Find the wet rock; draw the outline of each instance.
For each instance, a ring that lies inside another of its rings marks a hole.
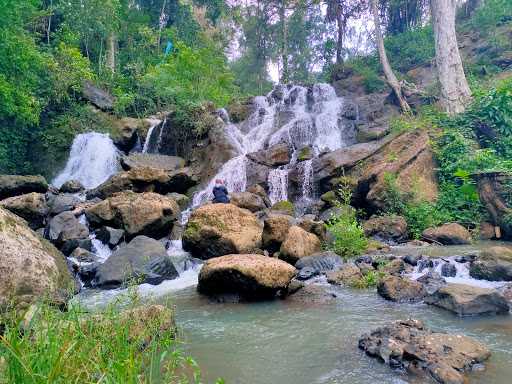
[[[181,157],[156,154],[140,153],[131,153],[131,154],[121,157],[121,165],[124,170],[127,171],[138,168],[151,168],[171,172],[185,167],[185,160]]]
[[[455,223],[448,223],[436,228],[430,228],[425,230],[422,235],[426,240],[435,242],[444,245],[462,245],[471,243],[471,235],[468,230],[459,224]]]
[[[441,268],[441,275],[444,277],[455,277],[457,273],[457,270],[455,265],[450,263],[444,263]]]
[[[285,240],[281,245],[279,258],[293,265],[300,259],[304,257],[309,256],[321,250],[321,244],[319,238],[315,235],[307,232],[297,226],[291,226],[286,236]]]
[[[445,384],[461,384],[465,382],[464,372],[472,371],[472,367],[483,362],[489,358],[491,353],[485,346],[473,339],[462,335],[452,335],[443,333],[433,332],[426,328],[421,321],[410,319],[397,321],[362,336],[359,341],[359,348],[365,351],[367,355],[378,358],[395,369],[402,369],[412,374],[423,373],[428,376],[434,377],[437,382]]]
[[[58,194],[60,195],[49,194],[48,203],[50,211],[49,213],[53,216],[66,211],[71,211],[75,209],[81,202],[79,198],[72,194]]]
[[[183,194],[175,193],[177,192],[173,192],[166,195],[176,201],[182,211],[186,210],[189,205],[190,201],[189,197]]]
[[[271,167],[276,167],[288,164],[291,159],[291,151],[289,145],[286,143],[279,143],[270,147],[266,150],[263,150],[256,152],[248,154],[247,157],[254,162],[260,164]]]
[[[88,81],[85,81],[83,85],[82,92],[83,97],[91,103],[100,109],[105,111],[112,110],[114,105],[115,99],[111,94]]]
[[[266,207],[271,207],[271,202],[265,190],[261,185],[255,184],[247,188],[247,192],[249,192],[257,195],[261,197],[265,203]]]
[[[264,220],[263,238],[263,248],[269,250],[269,252],[273,253],[279,250],[282,244],[285,240],[289,230],[294,222],[294,217],[287,215],[274,213],[270,213]]]
[[[110,288],[117,287],[132,279],[137,279],[138,283],[158,284],[165,280],[170,280],[176,278],[178,274],[167,253],[163,243],[145,236],[137,236],[129,243],[122,246],[118,249],[102,264],[97,269],[93,284],[95,286],[103,288]]]
[[[85,239],[71,239],[65,242],[60,248],[61,251],[64,255],[69,256],[76,248],[80,248],[85,249],[90,251],[93,249],[91,239],[87,238],[83,238]]]
[[[404,261],[401,259],[396,259],[392,260],[383,266],[382,271],[388,274],[396,276],[400,276],[405,270],[406,269]]]
[[[168,235],[180,212],[180,210],[176,202],[171,198],[154,193],[142,193],[140,194],[127,191],[115,194],[111,197],[84,210],[91,226],[97,228],[103,226],[109,226],[115,228],[124,228],[127,238],[131,238],[140,235],[144,235],[155,238],[160,238]]]
[[[96,238],[104,244],[108,244],[110,248],[113,248],[119,244],[120,244],[124,237],[125,231],[121,229],[118,229],[107,226],[104,226],[95,232]]]
[[[69,291],[74,286],[72,277],[68,270],[64,256],[55,247],[31,230],[24,220],[0,207],[0,309],[6,305],[12,303],[21,307],[25,307],[46,296],[52,301],[58,304],[63,304]]]
[[[311,217],[304,216],[304,217],[298,220],[296,224],[307,232],[315,234],[321,241],[325,241],[327,237],[327,230],[324,222],[315,219]],[[307,215],[310,216],[315,216],[313,215]]]
[[[290,216],[294,216],[295,214],[295,208],[294,204],[289,201],[280,201],[276,203],[271,207],[271,211],[278,213],[285,214]]]
[[[404,241],[408,237],[407,226],[407,222],[403,217],[391,215],[392,216],[380,216],[371,218],[363,223],[363,228],[367,237],[372,237],[380,241],[387,242],[392,244]]]
[[[319,217],[320,221],[327,222],[333,218],[338,217],[340,217],[349,214],[355,210],[353,207],[349,206],[344,206],[340,207],[333,207],[328,209],[321,213]]]
[[[32,229],[36,229],[44,226],[46,217],[48,215],[49,209],[46,200],[45,195],[40,193],[31,193],[9,198],[0,201],[0,206],[21,217],[26,220]]]
[[[50,220],[47,230],[47,237],[55,244],[59,247],[66,247],[65,255],[71,253],[75,248],[79,246],[78,241],[81,240],[88,240],[89,232],[88,228],[78,220],[72,212],[64,212],[57,215]]]
[[[314,158],[314,152],[313,148],[309,146],[306,146],[298,150],[297,157],[297,161],[301,162],[304,161],[310,160]]]
[[[263,210],[267,208],[263,199],[259,195],[249,192],[236,192],[230,194],[230,200],[231,204],[238,206],[238,207],[246,209],[252,212],[255,212]]]
[[[319,306],[330,305],[335,304],[338,296],[338,293],[334,289],[320,285],[314,284],[305,284],[301,289],[297,290],[292,294],[291,293],[287,300],[291,304],[296,304],[299,308],[303,308],[306,304],[310,309],[312,305],[313,306]]]
[[[387,300],[398,302],[414,302],[421,301],[427,294],[422,284],[418,282],[396,276],[389,275],[380,280],[377,286],[377,290],[378,294]]]
[[[510,308],[508,303],[505,298],[494,289],[471,286],[463,284],[447,284],[431,295],[425,298],[425,302],[451,311],[461,316],[465,316],[492,313],[508,313]]]
[[[248,254],[226,255],[225,256],[209,259],[203,266],[200,272],[199,277],[198,292],[208,295],[236,294],[247,300],[255,300],[271,298],[280,293],[285,294],[290,283],[295,274],[295,268],[292,266],[280,260],[260,255]]]
[[[268,177],[269,173],[272,168],[268,166],[261,164],[255,162],[248,159],[246,161],[246,170],[247,184],[250,185],[258,184],[259,185],[267,185]]]
[[[75,180],[71,180],[67,181],[63,184],[62,185],[59,190],[62,193],[69,193],[73,194],[75,193],[79,193],[85,190],[85,188],[79,181]]]
[[[454,260],[458,263],[462,263],[473,262],[477,257],[477,255],[459,255],[461,256],[456,256]]]
[[[301,280],[305,280],[317,275],[328,272],[338,270],[344,262],[341,257],[334,253],[329,251],[314,254],[310,256],[303,257],[296,262],[295,267],[298,271],[298,278]]]
[[[76,248],[69,256],[77,260],[78,262],[83,263],[90,263],[97,262],[98,260],[97,256],[91,252],[85,249],[81,248]]]
[[[491,247],[483,251],[479,257],[471,264],[470,271],[470,276],[476,279],[480,279],[494,281],[512,281],[512,248],[500,246]]]
[[[362,274],[360,270],[355,264],[351,264],[347,263],[342,265],[338,271],[331,272],[327,273],[327,279],[330,284],[339,285],[351,285],[362,278]]]
[[[126,153],[130,151],[135,145],[138,137],[137,132],[143,125],[142,121],[138,119],[128,117],[124,117],[120,119],[115,121],[111,136],[114,143],[120,150]]]
[[[48,184],[43,176],[31,176],[9,175],[0,175],[0,200],[6,199],[6,198],[35,192],[36,193],[46,193],[48,189]]]
[[[261,247],[262,241],[263,226],[251,212],[231,204],[210,204],[201,207],[193,212],[186,226],[183,236],[183,246],[185,250],[190,251],[196,258],[205,259],[235,253],[244,253],[251,252]]]
[[[99,263],[95,262],[91,263],[87,263],[75,266],[76,268],[76,272],[80,278],[85,287],[91,287],[91,284],[96,275],[97,270],[100,265]]]
[[[408,264],[412,266],[417,266],[418,262],[421,258],[423,256],[417,255],[407,255],[403,257],[403,261]]]
[[[435,292],[445,285],[447,284],[444,278],[436,272],[430,271],[425,274],[417,279],[416,281],[422,284],[429,295],[433,294]]]

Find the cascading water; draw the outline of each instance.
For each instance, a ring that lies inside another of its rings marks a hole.
[[[162,121],[158,119],[148,119],[151,125],[150,126],[147,133],[145,141],[143,146],[142,153],[148,153],[152,141],[153,133],[155,129],[158,125],[162,123]]]
[[[272,204],[282,201],[288,200],[288,170],[279,168],[269,171],[268,181],[269,189],[269,198]]]
[[[63,171],[53,180],[52,184],[58,188],[67,181],[74,180],[78,181],[87,189],[94,188],[101,184],[118,171],[119,167],[119,153],[109,135],[93,132],[80,134],[75,137],[71,149],[68,161]]]

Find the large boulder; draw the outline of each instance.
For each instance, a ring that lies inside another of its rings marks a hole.
[[[470,276],[476,279],[480,279],[492,281],[512,281],[512,248],[501,246],[494,246],[483,251],[476,261],[471,264],[470,271]]]
[[[103,199],[110,197],[115,193],[129,190],[137,193],[150,192],[165,194],[173,192],[184,193],[191,187],[197,185],[198,179],[189,168],[182,168],[178,170],[169,172],[161,169],[146,167],[140,167],[116,174],[95,189],[88,191],[87,196],[90,199],[96,197]]]
[[[133,240],[117,249],[106,261],[97,268],[96,274],[92,284],[95,286],[103,288],[110,288],[117,287],[131,280],[135,280],[139,283],[143,283],[158,284],[165,280],[170,280],[176,278],[178,274],[171,260],[167,254],[165,247],[163,243],[145,236],[137,236]]]
[[[266,150],[264,150],[248,154],[247,157],[251,160],[259,164],[262,164],[266,166],[273,167],[281,166],[289,163],[291,159],[291,151],[289,145],[286,143],[279,143],[270,147]]]
[[[115,228],[124,229],[127,237],[131,238],[138,235],[144,235],[155,238],[163,237],[169,234],[180,212],[180,210],[176,202],[171,198],[154,193],[136,193],[128,191],[115,194],[111,197],[92,206],[85,209],[85,213],[90,225],[94,227],[109,226]]]
[[[295,267],[277,259],[255,254],[238,254],[236,255],[229,255],[211,259],[204,264],[199,275],[199,281],[198,288],[199,292],[209,295],[228,294],[233,294],[240,295],[243,299],[251,300],[271,298],[280,292],[284,294],[295,274]]]
[[[121,165],[123,169],[127,171],[136,168],[153,168],[163,170],[168,172],[177,170],[185,167],[185,160],[180,157],[156,154],[140,153],[132,153],[128,155],[121,157]]]
[[[305,280],[320,274],[338,270],[342,266],[343,262],[341,257],[333,252],[327,251],[325,252],[321,252],[299,259],[295,265],[295,267],[298,271],[297,278],[300,280]]]
[[[51,219],[47,228],[46,233],[47,237],[56,245],[60,248],[62,248],[64,253],[67,254],[71,253],[77,247],[81,246],[80,242],[89,238],[89,231],[86,225],[82,224],[76,217],[73,212],[62,212]]]
[[[74,287],[73,280],[68,270],[64,256],[52,245],[29,228],[24,220],[1,208],[0,209],[0,308],[12,303],[18,305],[25,306],[47,296],[51,300],[60,304],[65,301],[67,293]]]
[[[112,139],[115,145],[120,149],[125,152],[129,151],[134,147],[137,142],[138,137],[137,132],[143,125],[142,121],[138,119],[128,117],[124,117],[120,119],[115,121],[113,125],[113,129],[111,133]]]
[[[389,215],[387,216],[383,216],[373,217],[363,223],[363,226],[366,236],[374,238],[379,241],[383,241],[392,243],[401,242],[407,239],[408,235],[407,228],[407,222],[402,216]]]
[[[273,253],[279,250],[282,244],[285,240],[289,230],[294,222],[294,218],[288,215],[275,213],[271,213],[264,219],[263,240],[263,248],[268,250]]]
[[[63,212],[73,210],[83,202],[78,197],[73,194],[66,193],[64,194],[57,194],[59,195],[49,194],[48,198],[49,214],[53,216]]]
[[[352,263],[347,263],[342,265],[340,269],[337,271],[327,273],[327,279],[330,284],[339,285],[353,285],[357,283],[363,276],[359,267]]]
[[[462,284],[454,284],[450,283],[442,287],[434,293],[425,298],[426,303],[452,311],[460,316],[474,315],[492,313],[508,313],[510,309],[508,302],[496,289],[484,288]]]
[[[321,250],[321,243],[319,239],[316,235],[307,232],[299,226],[291,226],[283,243],[281,244],[279,257],[283,260],[295,265],[298,260],[304,257],[309,256]]]
[[[267,207],[262,197],[256,194],[249,192],[235,192],[230,194],[230,200],[231,204],[238,206],[238,207],[246,209],[252,212],[262,211],[267,208]]]
[[[474,365],[480,364],[489,358],[491,353],[485,346],[473,339],[462,335],[453,335],[430,331],[418,320],[410,319],[397,321],[389,325],[382,327],[362,336],[359,341],[359,348],[365,351],[367,355],[378,358],[395,369],[404,370],[414,375],[421,373],[433,378],[438,382],[444,384],[462,384],[466,382],[464,373],[471,370]]]
[[[62,185],[59,190],[62,193],[70,193],[72,194],[81,192],[85,190],[85,188],[79,181],[75,180],[69,180],[62,184]]]
[[[91,103],[100,109],[105,111],[112,110],[115,102],[115,98],[109,93],[107,91],[96,86],[92,83],[88,81],[85,81],[82,88],[82,96],[86,99]]]
[[[26,194],[34,192],[39,193],[45,193],[48,189],[48,184],[43,176],[31,176],[9,175],[0,175],[0,200],[10,197]]]
[[[27,221],[32,229],[40,228],[44,226],[46,217],[50,211],[44,194],[34,192],[27,194],[8,198],[0,201],[0,206],[21,217]]]
[[[255,216],[250,211],[243,209],[231,204],[209,204],[199,208],[193,212],[186,226],[183,236],[183,246],[185,250],[190,251],[196,258],[205,259],[236,253],[246,253],[251,252],[261,247],[263,226]]]
[[[397,276],[389,275],[380,280],[377,286],[377,291],[379,295],[388,300],[396,302],[414,302],[422,300],[427,294],[422,284],[421,283]]]
[[[449,223],[435,228],[428,228],[422,233],[422,237],[427,240],[442,244],[443,245],[462,245],[471,243],[471,235],[468,230],[459,224],[455,223]]]

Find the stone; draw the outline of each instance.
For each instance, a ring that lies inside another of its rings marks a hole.
[[[455,265],[447,262],[448,263],[444,263],[441,268],[441,275],[444,277],[455,277],[457,273],[457,269]]]
[[[363,223],[363,228],[367,237],[371,237],[379,241],[390,243],[399,243],[407,239],[408,235],[408,225],[404,217],[392,215],[388,215],[386,216],[381,216],[373,217]]]
[[[297,157],[297,161],[301,162],[304,161],[310,160],[314,158],[314,152],[312,148],[308,146],[301,148],[298,152]]]
[[[503,246],[495,246],[485,249],[475,261],[470,265],[470,276],[476,279],[480,279],[492,281],[512,281],[512,248]]]
[[[136,193],[128,191],[115,194],[111,197],[92,206],[85,209],[86,216],[91,226],[96,228],[104,226],[111,226],[109,227],[124,229],[127,237],[132,238],[139,235],[144,235],[155,238],[160,238],[168,235],[172,229],[173,225],[180,213],[180,210],[176,202],[171,198],[154,193]]]
[[[167,194],[167,196],[173,199],[179,206],[182,211],[186,210],[189,205],[190,201],[189,197],[183,194],[182,194],[174,192]]]
[[[354,213],[355,209],[353,207],[346,205],[348,206],[339,206],[330,208],[321,213],[320,218],[319,216],[320,221],[327,222],[333,218],[342,216]]]
[[[425,298],[425,302],[438,307],[443,308],[455,313],[460,316],[467,316],[485,314],[489,314],[508,313],[510,309],[508,302],[496,289],[484,288],[462,284],[455,284],[449,283],[442,287],[434,293]]]
[[[110,248],[113,248],[121,243],[125,235],[125,231],[122,229],[118,229],[107,226],[103,226],[95,232],[96,238],[104,244],[108,244]]]
[[[446,282],[444,278],[436,272],[430,271],[425,274],[417,279],[416,281],[422,284],[429,295],[433,294],[446,284]]]
[[[9,304],[25,307],[45,297],[57,304],[64,304],[68,294],[74,286],[72,277],[67,267],[64,255],[51,244],[32,231],[24,220],[0,207],[0,308],[4,308]]]
[[[409,319],[396,321],[388,325],[378,328],[371,332],[363,335],[359,340],[359,348],[366,352],[368,356],[378,358],[394,369],[403,370],[414,375],[422,372],[427,378],[432,377],[438,382],[444,384],[462,384],[466,382],[464,372],[470,372],[474,366],[482,363],[490,357],[491,353],[484,345],[469,337],[462,335],[454,335],[432,331],[426,328],[420,320]]]
[[[298,280],[305,280],[317,275],[324,273],[338,270],[342,266],[343,262],[340,256],[330,251],[321,252],[301,258],[296,262],[295,267],[298,271]]]
[[[250,211],[243,209],[231,204],[209,204],[196,209],[191,215],[183,234],[183,245],[184,249],[192,253],[195,258],[206,259],[236,253],[248,253],[260,248],[262,243],[263,224]]]
[[[296,225],[297,225],[306,231],[316,235],[321,241],[325,241],[327,237],[327,230],[324,222],[310,217],[305,216],[297,221]],[[313,215],[307,215],[310,216],[315,216]]]
[[[138,119],[128,117],[124,117],[114,122],[113,127],[111,134],[112,139],[115,145],[121,150],[127,153],[133,148],[137,142],[138,135],[137,132],[143,125],[142,121]]]
[[[293,204],[289,201],[279,201],[274,204],[271,208],[272,211],[277,212],[291,216],[295,216],[295,208]]]
[[[178,273],[175,268],[167,253],[163,243],[145,236],[137,236],[127,244],[123,245],[113,252],[111,256],[102,264],[98,266],[95,277],[92,284],[97,287],[104,288],[112,288],[117,287],[135,278],[138,283],[160,284],[163,280],[171,280],[177,277]]]
[[[43,176],[32,176],[10,175],[0,175],[0,200],[6,199],[6,198],[35,192],[36,193],[46,193],[48,189],[48,184]]]
[[[385,273],[396,276],[400,276],[405,270],[405,263],[402,259],[396,258],[398,259],[391,260],[389,263],[385,264],[382,270]],[[372,265],[374,264],[373,262]]]
[[[79,181],[75,180],[69,180],[62,184],[62,185],[59,190],[62,193],[70,193],[72,194],[79,193],[85,190],[85,188]]]
[[[199,277],[198,291],[203,294],[211,295],[228,294],[236,294],[247,300],[255,300],[272,298],[279,294],[285,294],[290,283],[295,274],[295,267],[277,259],[255,254],[236,254],[213,258],[205,262],[200,272]]]
[[[279,250],[287,235],[289,230],[294,222],[294,218],[291,216],[282,214],[274,213],[270,213],[264,220],[264,226],[262,238],[263,242],[263,248],[269,250],[269,252],[273,253]]]
[[[252,212],[262,211],[267,208],[267,207],[264,201],[259,195],[249,192],[235,192],[230,194],[230,203],[237,206],[248,210]]]
[[[261,197],[265,203],[266,207],[271,207],[271,202],[265,190],[262,186],[258,184],[254,184],[249,187],[246,191],[257,195]]]
[[[362,278],[363,276],[359,267],[354,264],[343,264],[339,270],[337,271],[327,273],[327,279],[330,284],[339,285],[352,285]]]
[[[111,94],[88,81],[85,81],[82,88],[82,94],[84,98],[97,107],[102,110],[107,111],[112,110],[115,102],[115,98]]]
[[[491,240],[496,238],[496,230],[494,225],[488,222],[484,222],[480,224],[479,231],[479,236],[480,240]]]
[[[68,242],[68,249],[70,244],[77,245],[72,249],[65,253],[68,254],[74,250],[78,245],[77,241],[88,239],[89,233],[87,226],[81,223],[72,212],[62,212],[51,219],[47,229],[47,237],[55,244],[59,247],[64,247]]]
[[[303,257],[309,256],[321,250],[321,243],[319,239],[316,235],[309,233],[297,226],[291,226],[286,236],[285,240],[281,245],[279,258],[293,265],[300,259]]]
[[[380,280],[377,286],[377,291],[379,295],[387,300],[398,302],[417,302],[423,299],[427,293],[421,283],[396,276],[389,275]]]
[[[44,194],[32,192],[32,193],[11,197],[0,201],[0,206],[21,217],[26,220],[32,229],[36,229],[44,226],[46,218],[49,212],[49,208]]]
[[[408,264],[412,266],[417,266],[418,262],[422,257],[423,256],[417,255],[407,255],[403,257],[403,261]]]
[[[120,161],[122,168],[126,171],[137,168],[151,168],[171,172],[185,167],[186,163],[184,159],[180,157],[156,154],[140,153],[132,153],[126,156],[122,156]]]
[[[462,245],[471,243],[471,235],[468,230],[459,224],[455,223],[449,223],[435,228],[428,228],[422,233],[422,237],[429,241],[437,243],[444,245]]]
[[[291,159],[291,151],[289,145],[286,143],[279,143],[272,146],[265,150],[261,150],[257,152],[247,154],[247,157],[254,162],[260,164],[270,167],[276,167],[288,164]]]
[[[76,196],[72,194],[66,193],[68,194],[57,194],[59,195],[49,194],[48,198],[49,214],[53,216],[66,211],[71,211],[81,204],[81,200]]]
[[[77,260],[78,262],[83,263],[91,263],[99,261],[95,254],[85,249],[81,248],[76,248],[69,256]]]

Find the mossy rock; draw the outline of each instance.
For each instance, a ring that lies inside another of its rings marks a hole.
[[[295,212],[295,208],[292,202],[285,200],[287,201],[281,201],[274,204],[271,209],[273,211],[279,211],[287,214],[291,216],[293,216]]]
[[[250,105],[249,100],[242,100],[240,101],[235,101],[228,105],[227,110],[229,114],[231,121],[235,124],[246,120],[249,116],[251,111],[250,110]]]
[[[303,147],[303,148],[299,150],[299,152],[297,156],[297,159],[299,162],[304,161],[311,160],[314,156],[313,152],[311,147]]]
[[[330,190],[332,191],[329,191],[320,196],[320,199],[331,206],[334,206],[336,202],[338,199],[336,192],[334,190]]]

